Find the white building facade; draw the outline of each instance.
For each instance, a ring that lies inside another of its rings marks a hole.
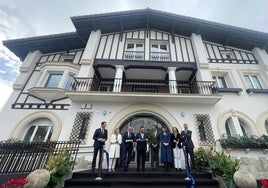
[[[0,140],[6,140],[12,138],[27,141],[40,141],[53,140],[57,141],[76,140],[82,140],[78,157],[91,162],[94,129],[99,128],[102,121],[106,121],[108,131],[110,136],[117,127],[123,132],[129,125],[133,126],[135,133],[142,124],[148,131],[154,123],[160,128],[165,125],[170,129],[176,126],[181,132],[183,123],[189,123],[189,129],[193,131],[193,140],[196,148],[215,144],[220,147],[218,140],[224,136],[247,136],[254,135],[258,137],[268,134],[268,34],[205,21],[149,9],[141,10],[73,17],[71,19],[76,29],[76,32],[6,41],[3,43],[23,61],[20,69],[20,73],[13,86],[14,90],[0,114],[1,125]],[[268,160],[267,149],[246,150],[240,149],[224,150],[234,157],[251,161],[253,165],[259,161]],[[268,168],[255,172],[259,178],[264,173],[268,176]]]

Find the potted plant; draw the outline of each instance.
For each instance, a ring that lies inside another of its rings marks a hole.
[[[51,159],[45,167],[45,169],[49,171],[50,173],[50,180],[46,188],[63,187],[64,183],[64,181],[70,177],[72,173],[72,169],[74,164],[75,164],[75,161],[72,160],[70,154],[68,150],[66,150],[64,151],[55,157]]]
[[[233,180],[233,176],[234,174],[237,170],[239,166],[239,160],[232,160],[230,156],[226,155],[223,151],[219,152],[214,149],[215,148],[205,149],[201,147],[195,153],[195,159],[197,168],[202,169],[210,169],[211,172],[214,177],[218,177],[222,178],[226,186],[229,188],[235,187],[234,181]]]

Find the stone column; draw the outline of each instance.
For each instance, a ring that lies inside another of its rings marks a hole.
[[[83,53],[81,60],[81,66],[79,72],[77,76],[79,78],[89,78],[86,80],[82,81],[82,79],[80,83],[77,83],[77,88],[80,88],[81,90],[85,90],[89,91],[90,90],[93,79],[95,72],[93,65],[95,56],[98,46],[101,36],[101,31],[99,30],[95,31],[91,31],[91,33],[87,42],[86,47]]]
[[[115,65],[116,69],[116,71],[114,83],[113,92],[121,92],[122,82],[123,76],[124,66],[122,65]]]
[[[36,64],[39,60],[41,56],[42,55],[40,51],[36,51],[32,52],[29,52],[26,57],[22,63],[22,64],[20,68],[20,73],[15,81],[13,85],[13,89],[16,89],[21,90],[24,85],[26,81],[31,74],[33,70],[34,69]]]
[[[198,70],[196,74],[197,81],[212,81],[212,79],[209,72],[209,66],[207,53],[202,39],[200,35],[193,33],[192,32],[191,40],[193,47],[193,49],[195,56],[197,64]]]
[[[87,42],[86,47],[83,53],[81,60],[81,67],[79,73],[78,72],[78,77],[82,77],[93,78],[95,72],[93,66],[95,55],[97,50],[101,35],[101,31],[99,30],[95,31],[92,31]]]
[[[252,52],[255,57],[258,61],[260,67],[265,76],[268,77],[268,55],[264,49],[261,49],[257,47],[255,47]]]
[[[237,116],[232,116],[231,119],[232,119],[233,127],[237,135],[243,136],[243,132],[241,128],[239,120]]]
[[[169,81],[169,89],[171,94],[176,94],[178,93],[177,84],[176,76],[175,71],[176,71],[176,67],[168,67]]]

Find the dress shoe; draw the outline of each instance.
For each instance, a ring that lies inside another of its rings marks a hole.
[[[181,170],[183,169],[179,168],[179,172],[183,171]]]
[[[95,172],[95,171],[94,167],[91,171],[91,172]]]

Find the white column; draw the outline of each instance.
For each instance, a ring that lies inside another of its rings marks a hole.
[[[252,52],[257,60],[258,60],[259,65],[261,69],[266,76],[267,78],[268,76],[268,55],[264,49],[262,49],[255,47]]]
[[[70,71],[64,71],[60,81],[59,84],[59,86],[57,87],[64,89],[65,87],[65,86],[69,72]]]
[[[26,57],[22,63],[21,67],[20,68],[20,73],[15,81],[13,85],[13,89],[22,89],[23,86],[30,75],[35,67],[35,65],[39,60],[41,56],[42,55],[40,51],[35,51],[33,52],[29,52]],[[35,86],[34,84],[33,86]]]
[[[149,34],[147,38],[146,32],[150,32],[150,30],[149,30],[145,32],[145,38],[144,42],[145,40],[144,53],[145,53],[144,56],[144,60],[149,61],[150,59],[150,41],[149,36],[150,36]]]
[[[233,125],[233,126],[237,135],[243,136],[243,132],[240,125],[239,120],[237,116],[233,116],[231,117]]]
[[[93,77],[95,72],[93,67],[94,59],[98,46],[100,39],[101,35],[101,31],[99,30],[95,31],[92,31],[87,42],[86,47],[83,53],[81,60],[81,66],[80,70],[78,74],[78,77],[87,77],[91,78]]]
[[[196,77],[198,81],[212,81],[212,79],[209,72],[209,66],[207,53],[202,39],[200,35],[193,33],[192,32],[191,40],[193,47],[193,49],[195,56],[198,68],[198,70],[196,74]]]
[[[113,92],[121,92],[122,82],[124,67],[123,65],[115,65],[116,69],[116,71],[114,83]]]
[[[40,76],[40,80],[39,78],[37,85],[35,86],[40,87],[44,87],[44,84],[46,80],[47,79],[49,74],[48,75],[47,69],[46,69],[42,71]]]
[[[176,76],[175,71],[176,71],[176,67],[168,67],[167,71],[168,69],[169,79],[169,89],[171,94],[176,94],[178,93],[177,84]]]

